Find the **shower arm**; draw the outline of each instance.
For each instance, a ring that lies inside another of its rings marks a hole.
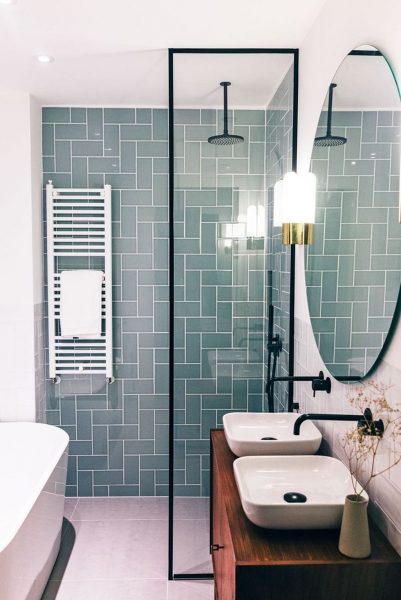
[[[327,131],[326,135],[331,137],[332,116],[333,91],[334,88],[338,85],[334,83],[331,83],[329,89],[328,109],[327,122]]]
[[[224,109],[223,118],[224,122],[223,127],[223,135],[228,135],[228,96],[227,89],[228,85],[227,83],[223,83],[224,95]]]

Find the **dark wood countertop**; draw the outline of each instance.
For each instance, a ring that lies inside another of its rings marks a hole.
[[[298,531],[270,530],[257,527],[250,522],[243,511],[233,472],[233,461],[237,458],[230,450],[227,444],[223,430],[211,430],[211,444],[215,462],[221,484],[221,488],[232,538],[234,552],[237,565],[258,565],[265,564],[274,565],[329,564],[333,565],[363,563],[401,563],[401,558],[395,551],[386,538],[372,522],[370,528],[372,551],[371,558],[356,561],[343,556],[338,550],[339,530],[308,530]]]

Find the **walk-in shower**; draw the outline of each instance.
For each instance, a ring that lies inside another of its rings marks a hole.
[[[296,127],[293,122],[296,111],[297,51],[287,50],[170,50],[169,63],[170,110],[169,115],[170,182],[169,232],[170,272],[170,382],[170,481],[170,505],[169,578],[199,578],[211,576],[212,566],[209,551],[210,429],[222,426],[222,416],[229,411],[262,411],[266,409],[265,391],[268,332],[268,306],[274,303],[275,313],[274,335],[279,334],[284,346],[277,365],[277,375],[292,375],[291,352],[291,305],[293,294],[291,271],[293,249],[281,245],[280,228],[273,228],[272,189],[277,180],[294,168]],[[229,106],[226,92],[231,81]],[[223,111],[221,103],[221,86],[224,94]],[[275,394],[282,393],[277,384]]]

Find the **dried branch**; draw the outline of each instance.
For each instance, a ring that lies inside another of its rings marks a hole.
[[[370,431],[368,426],[365,430],[357,426],[350,429],[340,438],[341,445],[346,455],[354,492],[359,498],[367,488],[372,479],[388,471],[401,462],[401,407],[391,405],[386,398],[386,393],[390,386],[371,380],[358,387],[354,395],[348,397],[349,404],[363,415],[366,408],[370,409],[374,421],[382,420],[384,424],[384,431],[380,434],[367,436],[366,431]],[[389,464],[385,467],[380,469],[376,468],[379,451],[385,443],[390,445],[389,456]]]

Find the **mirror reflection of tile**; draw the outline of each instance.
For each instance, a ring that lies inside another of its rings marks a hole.
[[[313,148],[311,169],[318,177],[317,214],[314,244],[308,250],[307,272],[308,300],[313,327],[321,355],[329,369],[336,375],[363,375],[369,370],[381,350],[392,320],[401,281],[401,228],[399,220],[400,133],[401,111],[384,110],[380,111],[333,111],[333,134],[347,136],[347,144],[337,148]],[[326,113],[322,112],[316,135],[324,135]]]

